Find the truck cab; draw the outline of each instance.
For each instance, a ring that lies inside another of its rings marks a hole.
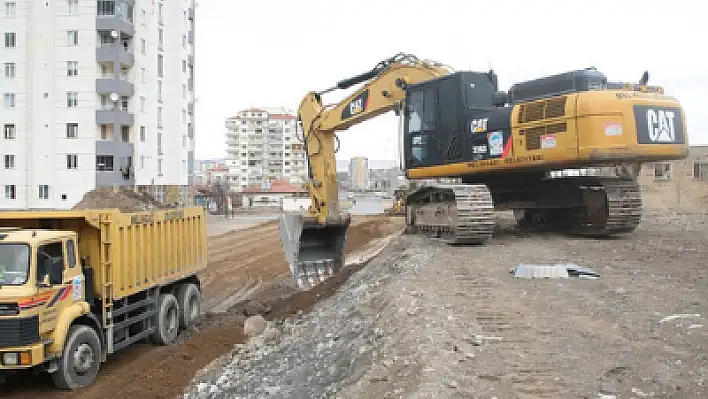
[[[84,300],[84,276],[78,259],[76,233],[69,231],[0,228],[0,373],[43,365],[52,359],[61,355],[61,347],[52,344],[56,342],[57,325],[60,316],[67,307]]]

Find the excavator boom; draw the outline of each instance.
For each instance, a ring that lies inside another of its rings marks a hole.
[[[300,288],[307,289],[336,274],[344,265],[344,249],[347,229],[351,220],[350,214],[340,211],[335,153],[338,149],[337,131],[345,130],[352,126],[393,110],[398,112],[405,97],[405,87],[410,84],[425,81],[451,73],[451,69],[441,64],[401,53],[377,64],[372,70],[338,82],[336,86],[320,92],[310,92],[302,100],[298,109],[298,121],[301,125],[308,161],[309,180],[307,184],[311,205],[305,214],[286,214],[281,216],[279,223],[281,241],[293,275]],[[322,95],[337,89],[346,89],[363,82],[362,87],[334,106],[326,106],[322,100]]]

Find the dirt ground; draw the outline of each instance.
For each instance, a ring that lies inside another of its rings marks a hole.
[[[331,296],[315,304],[308,312],[270,323],[264,335],[238,346],[220,361],[201,371],[187,391],[186,397],[201,398],[242,397],[325,398],[449,397],[454,398],[632,398],[655,397],[708,398],[708,269],[706,265],[708,237],[708,215],[648,214],[635,234],[621,238],[600,240],[573,238],[548,233],[530,235],[511,226],[508,219],[500,219],[496,237],[485,247],[452,247],[424,237],[404,235],[396,238],[386,250],[353,276]],[[515,279],[509,270],[521,263],[550,264],[569,261],[598,271],[599,279]]]
[[[209,266],[201,275],[204,286],[203,318],[194,331],[190,331],[179,343],[166,347],[157,347],[146,344],[137,344],[113,355],[103,366],[96,383],[86,389],[73,393],[54,392],[47,375],[25,375],[11,379],[6,385],[0,385],[0,397],[5,398],[109,398],[173,398],[180,395],[195,373],[214,359],[230,351],[234,344],[244,342],[242,324],[247,314],[263,314],[269,318],[280,317],[306,309],[319,298],[318,290],[300,295],[292,285],[288,266],[280,243],[276,222],[272,221],[257,226],[212,237],[209,241]],[[383,237],[400,230],[403,225],[401,220],[382,217],[353,217],[345,252],[350,254],[363,248],[373,239]],[[247,292],[252,299],[244,302]],[[223,306],[225,300],[231,307]]]

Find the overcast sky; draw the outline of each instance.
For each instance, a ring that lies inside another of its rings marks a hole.
[[[702,0],[646,1],[612,0],[577,1],[371,0],[340,1],[323,0],[197,0],[196,31],[196,158],[225,157],[225,134],[224,119],[247,107],[282,106],[295,110],[305,92],[330,87],[340,80],[371,69],[377,62],[401,51],[445,63],[456,69],[487,70],[490,64],[499,76],[500,89],[505,90],[515,82],[594,65],[613,81],[637,82],[645,69],[650,71],[650,84],[663,85],[666,93],[677,97],[686,110],[690,144],[708,144],[708,113],[705,108],[708,91],[708,55],[706,51],[708,3]],[[338,160],[360,155],[377,160],[396,159],[398,126],[395,114],[389,113],[339,133],[341,144]],[[337,101],[350,93],[342,91],[339,95],[325,97],[325,102]]]

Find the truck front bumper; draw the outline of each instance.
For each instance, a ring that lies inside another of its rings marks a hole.
[[[38,365],[44,363],[44,347],[42,343],[38,343],[33,345],[20,347],[0,348],[0,375],[3,371],[27,369]]]

